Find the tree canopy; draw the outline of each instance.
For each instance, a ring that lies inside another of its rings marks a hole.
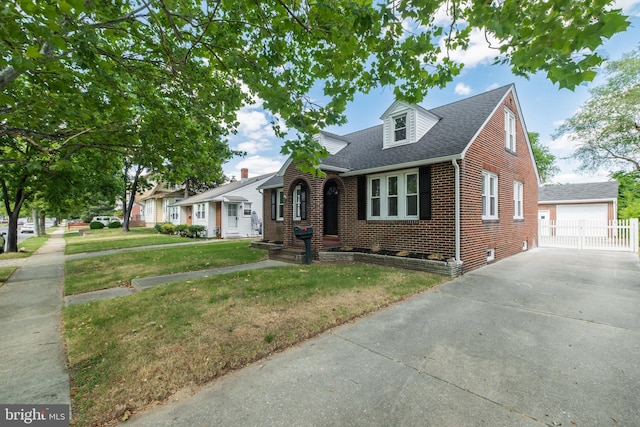
[[[600,168],[608,168],[612,170],[640,171],[640,47],[620,59],[606,64],[604,73],[607,77],[606,82],[592,89],[591,96],[572,117],[565,121],[557,131],[555,137],[567,135],[570,140],[575,141],[578,147],[573,155],[581,162],[581,170],[596,170]]]
[[[311,139],[321,128],[344,122],[345,107],[357,92],[367,92],[377,86],[393,86],[398,99],[419,103],[431,87],[444,87],[464,66],[450,59],[450,51],[467,48],[473,31],[483,32],[496,53],[496,62],[509,64],[514,74],[526,76],[541,70],[561,87],[571,88],[592,79],[603,58],[595,51],[604,39],[625,30],[629,23],[620,11],[610,7],[614,0],[531,1],[391,0],[378,4],[370,0],[267,1],[237,0],[125,0],[114,2],[74,0],[7,0],[0,7],[0,179],[10,176],[12,167],[56,170],[50,165],[69,161],[85,149],[153,169],[163,169],[174,178],[186,178],[201,170],[216,171],[232,155],[225,138],[237,129],[236,112],[253,97],[259,97],[272,116],[275,130],[281,136],[283,129],[297,129],[297,138],[285,143],[282,150],[315,171],[325,150]],[[25,194],[20,181],[8,180],[6,194]],[[320,89],[324,98],[312,98],[311,92]],[[216,179],[211,177],[197,177],[204,181]]]

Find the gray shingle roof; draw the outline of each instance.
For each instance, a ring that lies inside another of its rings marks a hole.
[[[568,201],[591,200],[612,200],[617,198],[618,192],[618,181],[609,181],[607,182],[600,182],[577,184],[567,184],[543,186],[539,188],[538,195],[539,202]]]
[[[213,200],[215,198],[249,185],[254,185],[255,183],[268,178],[274,174],[267,174],[259,176],[253,177],[246,179],[228,183],[212,189],[203,192],[182,200],[171,205],[172,206],[176,206],[189,205]]]
[[[416,143],[383,149],[383,124],[342,136],[342,140],[349,142],[349,145],[336,154],[328,157],[322,161],[323,165],[345,168],[351,171],[364,170],[445,157],[460,155],[465,149],[513,85],[512,84],[449,104],[429,110],[433,114],[442,118]]]

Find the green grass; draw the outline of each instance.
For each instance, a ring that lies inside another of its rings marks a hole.
[[[65,266],[66,277],[65,284],[65,294],[68,295],[130,284],[132,279],[136,278],[207,269],[255,262],[265,259],[267,255],[266,251],[249,247],[249,243],[245,241],[231,241],[227,242],[214,242],[203,244],[122,252],[117,254],[66,261]]]
[[[16,269],[18,267],[0,267],[0,286],[1,286],[6,282]]]
[[[427,273],[392,269],[368,265],[321,265],[315,264],[255,270],[160,286],[128,297],[64,307],[63,315],[72,381],[74,425],[81,426],[95,425],[128,418],[130,414],[155,402],[168,400],[172,394],[185,387],[204,384],[231,370],[239,368],[275,351],[284,349],[330,328],[408,297],[449,279]],[[222,245],[212,245],[221,250]]]
[[[189,239],[173,236],[158,234],[154,228],[132,228],[130,232],[124,232],[120,229],[110,229],[106,228],[98,230],[85,230],[84,236],[77,232],[70,232],[65,234],[66,245],[65,250],[66,255],[115,249],[119,249],[163,244],[167,244],[188,242]]]
[[[6,253],[0,254],[0,260],[13,259],[29,257],[42,246],[50,236],[46,235],[45,236],[31,237],[28,238],[18,244],[18,249],[25,248],[25,252],[18,252]]]

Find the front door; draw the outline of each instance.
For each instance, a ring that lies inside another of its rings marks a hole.
[[[238,232],[238,203],[229,203],[227,206],[227,232],[234,233]]]
[[[325,187],[324,196],[324,235],[338,235],[338,186],[334,181],[330,181]]]

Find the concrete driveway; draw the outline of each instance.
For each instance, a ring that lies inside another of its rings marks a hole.
[[[225,377],[192,395],[175,398],[167,405],[134,415],[126,424],[137,426],[266,426],[542,426],[640,426],[640,267],[637,254],[536,249],[475,271],[433,290],[323,335],[300,346],[271,357]]]

